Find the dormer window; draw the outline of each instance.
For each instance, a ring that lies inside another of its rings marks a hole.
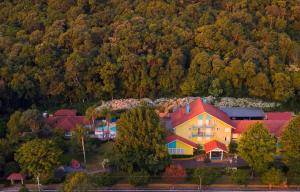
[[[186,106],[186,114],[190,113],[190,105],[188,103]]]

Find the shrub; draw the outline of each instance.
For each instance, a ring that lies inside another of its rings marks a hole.
[[[117,183],[118,179],[118,178],[109,173],[104,173],[100,174],[96,174],[98,175],[92,177],[92,181],[97,187],[110,186],[111,186]]]
[[[72,174],[68,176],[65,182],[64,181],[63,190],[64,192],[81,191],[87,191],[89,185],[88,182],[88,178],[86,174],[81,172],[77,172],[77,173]]]
[[[28,189],[25,187],[21,187],[18,192],[30,192],[29,189]]]
[[[192,182],[196,184],[200,185],[200,179],[202,185],[209,185],[213,183],[217,178],[221,176],[221,171],[219,169],[213,168],[198,168],[194,170],[192,178]]]
[[[168,181],[178,182],[181,181],[185,180],[186,176],[187,176],[185,168],[180,165],[177,165],[173,164],[171,165],[165,169],[164,173],[162,174],[162,178]]]
[[[150,178],[149,174],[145,171],[140,171],[142,172],[136,172],[131,174],[129,178],[129,181],[131,185],[138,186],[143,186],[148,184],[150,180]]]
[[[247,170],[243,170],[239,169],[235,171],[232,174],[231,178],[233,183],[241,185],[246,185],[248,184],[250,179],[249,175],[249,171]]]
[[[284,176],[281,170],[273,168],[269,170],[263,174],[262,178],[262,182],[266,184],[269,184],[270,186],[274,185],[278,185],[282,183],[284,179]]]

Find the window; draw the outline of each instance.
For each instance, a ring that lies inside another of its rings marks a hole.
[[[72,135],[70,131],[66,131],[65,134],[66,137],[71,137]]]
[[[227,137],[226,136],[224,140],[227,141]]]
[[[169,154],[184,154],[184,149],[180,148],[169,148],[168,150]]]
[[[203,126],[203,115],[199,115],[198,118],[198,126],[201,127]]]
[[[210,127],[209,128],[213,126],[213,121],[212,116],[208,115],[206,117],[206,127]]]

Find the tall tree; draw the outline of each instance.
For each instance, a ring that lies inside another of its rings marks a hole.
[[[270,134],[267,128],[265,128],[263,124],[259,123],[255,123],[255,124],[249,126],[247,131],[243,133],[241,137],[238,142],[238,146],[237,150],[239,155],[247,162],[252,169],[252,173],[253,175],[253,170],[258,171],[256,172],[261,173],[267,169],[269,164],[273,162],[276,148],[276,139],[271,135]]]
[[[114,145],[113,149],[116,154],[119,154],[119,164],[121,168],[129,172],[136,171],[140,171],[144,170],[150,173],[154,173],[155,174],[163,170],[169,163],[169,157],[165,143],[165,139],[166,133],[164,128],[161,124],[157,115],[154,110],[145,105],[143,105],[138,107],[134,108],[123,114],[121,116],[117,123],[118,129],[118,133]]]
[[[23,171],[32,175],[37,179],[38,185],[39,190],[40,190],[40,186],[39,182],[41,177],[49,176],[51,174],[55,167],[59,165],[60,156],[63,152],[57,147],[56,143],[50,140],[44,140],[36,139],[27,142],[23,144],[22,145],[17,151],[15,155],[15,159],[20,165]]]
[[[22,112],[18,111],[15,111],[10,117],[9,121],[7,123],[7,138],[11,141],[17,139],[18,137],[22,132],[24,128],[22,122],[21,124]]]
[[[75,129],[72,130],[72,135],[71,139],[75,145],[74,147],[79,146],[81,146],[83,156],[84,164],[86,164],[86,152],[85,143],[88,138],[88,130],[81,125],[77,124],[75,128]]]
[[[300,147],[300,143],[299,139],[300,137],[300,116],[298,115],[297,117],[293,118],[290,122],[287,127],[284,131],[280,141],[282,145],[282,152],[284,161],[287,165],[289,168],[289,170],[299,176],[300,174],[300,152],[299,154]]]

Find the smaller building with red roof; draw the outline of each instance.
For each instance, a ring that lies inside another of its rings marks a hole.
[[[21,181],[22,185],[25,178],[21,173],[11,173],[6,179],[11,181],[11,184],[14,184],[15,181]]]

